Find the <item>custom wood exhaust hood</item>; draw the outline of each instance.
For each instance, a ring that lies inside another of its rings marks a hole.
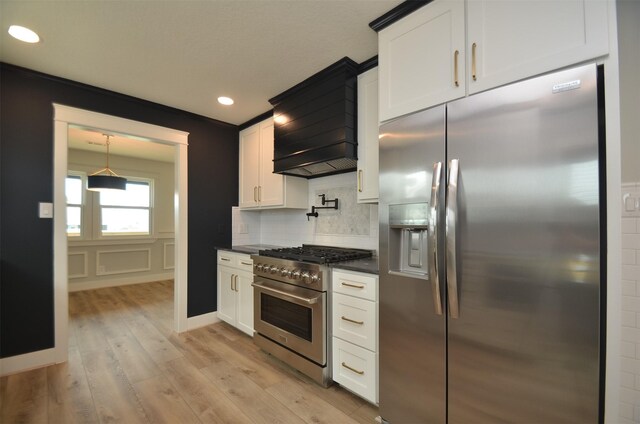
[[[346,57],[268,101],[274,106],[275,139],[274,144],[274,173],[310,178],[356,170],[357,160],[356,108],[358,64]]]

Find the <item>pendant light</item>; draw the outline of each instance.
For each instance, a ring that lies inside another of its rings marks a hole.
[[[109,168],[109,155],[110,135],[103,134],[106,138],[106,147],[107,151],[106,168],[96,172],[88,176],[88,180],[87,189],[91,191],[120,190],[126,190],[127,179],[119,176]]]

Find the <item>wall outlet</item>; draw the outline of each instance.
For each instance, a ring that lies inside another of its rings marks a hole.
[[[623,193],[622,202],[622,217],[640,217],[640,191],[631,191]]]

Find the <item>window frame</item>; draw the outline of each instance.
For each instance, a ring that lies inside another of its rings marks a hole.
[[[155,237],[154,220],[154,195],[155,191],[153,178],[149,178],[133,176],[123,176],[127,179],[127,183],[144,183],[148,184],[149,190],[149,207],[139,206],[129,206],[107,205],[102,205],[100,201],[100,193],[96,192],[94,198],[94,207],[93,209],[95,226],[94,227],[94,240],[111,240],[134,239],[151,239]],[[103,208],[121,209],[125,210],[130,209],[145,209],[149,211],[149,233],[122,233],[104,234],[102,228],[102,212]]]
[[[88,197],[85,192],[87,178],[87,174],[85,172],[72,170],[67,170],[65,180],[70,177],[75,178],[80,178],[81,184],[81,203],[77,204],[65,202],[65,224],[68,229],[68,215],[67,211],[70,206],[75,207],[80,207],[80,233],[77,235],[69,235],[68,231],[66,232],[67,240],[73,241],[86,240],[87,236],[87,228],[90,228],[90,223],[86,216],[87,205]],[[65,188],[65,201],[66,199],[66,186]]]

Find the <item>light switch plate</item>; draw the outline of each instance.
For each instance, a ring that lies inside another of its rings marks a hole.
[[[53,204],[49,202],[39,202],[39,218],[53,218]]]

